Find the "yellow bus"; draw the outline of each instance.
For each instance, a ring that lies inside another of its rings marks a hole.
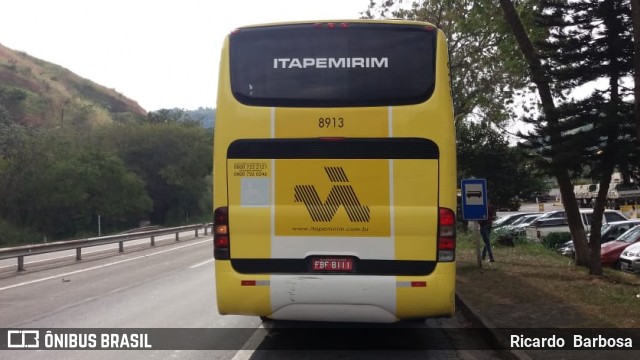
[[[214,247],[217,302],[219,313],[252,315],[270,319],[360,322],[390,322],[431,317],[448,317],[454,314],[455,272],[456,147],[446,41],[442,30],[423,22],[355,20],[330,22],[302,22],[249,26],[236,29],[225,39],[221,57],[214,142]]]

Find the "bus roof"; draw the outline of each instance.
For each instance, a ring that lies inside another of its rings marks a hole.
[[[234,30],[260,27],[279,26],[310,24],[326,24],[333,23],[337,24],[350,23],[368,23],[391,24],[407,25],[426,26],[430,26],[436,29],[438,28],[433,24],[428,22],[399,19],[334,19],[330,20],[309,20],[293,21],[269,23],[252,24],[239,27]]]

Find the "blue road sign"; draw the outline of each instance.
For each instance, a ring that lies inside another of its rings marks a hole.
[[[461,181],[462,215],[463,220],[486,220],[488,216],[486,181],[485,179],[464,179]]]

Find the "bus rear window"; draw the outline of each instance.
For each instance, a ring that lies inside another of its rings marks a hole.
[[[415,104],[427,100],[434,89],[436,30],[422,26],[412,25],[350,23],[346,24],[304,24],[243,28],[230,36],[230,71],[232,91],[237,100],[246,105],[285,107],[327,107],[382,106]]]

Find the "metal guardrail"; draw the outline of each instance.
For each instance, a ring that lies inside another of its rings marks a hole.
[[[150,238],[150,245],[155,247],[155,237],[170,234],[175,234],[175,241],[179,241],[179,233],[189,231],[195,231],[195,236],[199,237],[199,230],[204,229],[204,234],[208,235],[208,230],[213,224],[199,224],[148,231],[144,231],[131,233],[91,238],[63,241],[41,244],[29,245],[0,249],[0,260],[5,259],[14,258],[18,258],[18,271],[24,271],[24,257],[27,256],[76,249],[76,260],[81,260],[82,248],[108,244],[119,243],[119,252],[124,252],[124,242],[139,239]]]

